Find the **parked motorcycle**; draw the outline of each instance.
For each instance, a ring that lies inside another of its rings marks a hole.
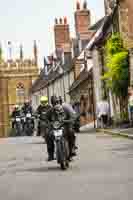
[[[56,153],[56,158],[58,165],[59,163],[62,170],[67,170],[65,169],[69,168],[69,147],[68,142],[64,135],[64,132],[63,123],[58,122],[60,121],[56,121],[52,123],[52,127],[54,138]]]
[[[32,113],[28,112],[23,119],[24,123],[24,133],[28,136],[32,136],[34,131],[34,115],[33,117]]]

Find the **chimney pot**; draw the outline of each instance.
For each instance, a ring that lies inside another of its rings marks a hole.
[[[64,23],[63,22],[61,17],[60,20],[60,24]]]
[[[85,9],[87,9],[87,4],[86,0],[85,0],[83,5],[83,9],[87,10]]]
[[[58,24],[58,20],[59,19],[55,18],[55,24]]]
[[[67,17],[64,17],[64,24],[67,24]]]
[[[77,10],[80,10],[80,4],[78,0],[77,2],[77,6],[76,4]]]

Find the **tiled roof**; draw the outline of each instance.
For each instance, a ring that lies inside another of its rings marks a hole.
[[[80,74],[76,80],[74,81],[69,90],[69,94],[70,93],[75,89],[83,82],[89,78],[89,74],[90,74],[88,70],[87,72],[85,68]]]
[[[86,49],[90,50],[92,49],[94,45],[98,45],[104,38],[105,40],[105,38],[110,31],[110,29],[112,21],[112,15],[108,15],[110,16],[106,16],[99,21],[91,28],[96,29],[97,29],[96,33],[95,34],[90,41],[86,47]],[[87,72],[86,73],[85,68],[80,74],[78,78],[74,81],[69,90],[70,93],[76,88],[84,81],[88,78],[89,74],[89,72]],[[84,50],[83,50],[80,55],[79,58],[84,58]]]
[[[89,26],[89,30],[92,30],[97,31],[101,26],[103,22],[105,17],[102,18],[90,27]]]
[[[53,68],[51,71],[48,75],[49,76],[45,76],[43,72],[44,71],[43,69],[41,74],[40,72],[40,75],[38,79],[36,80],[31,89],[31,93],[34,93],[48,86],[48,85],[62,76],[66,73],[69,73],[73,68],[73,64],[74,60],[73,59],[72,63],[68,64],[68,63],[61,66],[60,64],[55,70]],[[59,71],[60,69],[58,68],[62,68],[63,72],[64,73],[59,73]]]

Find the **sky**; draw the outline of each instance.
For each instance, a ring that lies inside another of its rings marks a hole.
[[[19,58],[19,47],[21,43],[23,45],[25,58],[32,57],[34,52],[32,50],[33,46],[33,41],[35,40],[37,41],[39,57],[39,63],[42,64],[43,57],[48,55],[54,51],[54,34],[53,29],[54,23],[54,19],[60,17],[67,16],[70,25],[71,35],[74,36],[74,12],[76,8],[76,4],[77,0],[31,0],[0,0],[0,27],[1,25],[0,34],[0,41],[3,48],[3,55],[6,60],[8,56],[8,46],[7,44],[10,40],[12,44],[12,58]],[[103,0],[87,0],[88,4],[88,8],[92,11],[92,22],[93,23],[104,15],[104,11]],[[80,0],[81,4],[84,0]]]

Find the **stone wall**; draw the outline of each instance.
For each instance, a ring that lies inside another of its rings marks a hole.
[[[119,19],[120,33],[122,34],[124,41],[125,46],[129,49],[132,48],[133,48],[133,22],[132,24],[133,16],[133,1],[131,0],[119,0],[119,8],[118,6],[119,12]]]
[[[5,64],[7,64],[5,68],[4,69],[3,65],[0,65],[0,137],[7,137],[9,132],[10,124],[10,115],[14,105],[20,103],[22,103],[23,104],[25,99],[29,97],[29,90],[31,87],[32,83],[38,76],[38,69],[36,65],[31,64],[28,68],[27,63],[26,65],[27,67],[21,66],[23,67],[16,67],[19,65],[14,65],[12,68],[12,65],[8,65],[8,63]],[[23,99],[23,102],[18,102],[17,88],[20,84],[24,86],[25,90],[25,95]]]

